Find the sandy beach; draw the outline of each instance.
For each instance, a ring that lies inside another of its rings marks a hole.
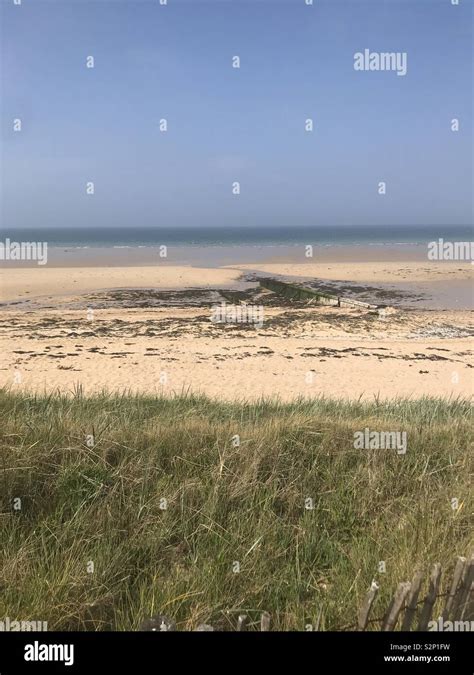
[[[441,264],[412,261],[295,263],[291,262],[242,264],[220,268],[177,266],[38,268],[0,269],[2,316],[0,326],[0,385],[28,391],[76,391],[78,387],[88,394],[102,389],[171,394],[196,391],[227,400],[277,396],[287,401],[297,397],[325,396],[348,398],[443,396],[471,396],[473,391],[471,311],[472,266],[467,263]],[[393,306],[394,312],[384,316],[365,308],[319,306],[287,299],[261,287],[257,281],[264,276],[311,285],[361,300]],[[262,326],[246,323],[212,323],[212,307],[223,303],[239,306],[243,303],[264,308]]]
[[[294,633],[320,664],[328,661],[338,670],[410,673],[433,662],[441,672],[469,672],[467,639],[453,633],[474,630],[472,455],[474,252],[472,125],[472,4],[466,0],[313,0],[71,0],[9,0],[2,3],[2,157],[0,229],[0,675],[33,671],[23,663],[51,663],[50,672],[120,672],[142,660],[176,656],[176,643],[188,632],[217,632],[215,640],[259,641],[262,664],[269,670],[268,634]],[[209,655],[199,647],[188,654],[193,664]]]

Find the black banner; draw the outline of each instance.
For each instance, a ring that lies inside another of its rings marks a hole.
[[[234,633],[160,632],[104,633],[2,632],[0,636],[0,675],[16,675],[20,673],[85,673],[157,672],[165,668],[174,668],[178,673],[183,667],[220,669],[237,668],[254,671],[256,667],[267,669],[274,666],[302,667],[305,662],[313,671],[329,672],[331,668],[353,672],[365,671],[381,673],[451,673],[472,675],[472,633],[388,633],[370,632],[356,633],[314,632],[298,633],[256,632]]]

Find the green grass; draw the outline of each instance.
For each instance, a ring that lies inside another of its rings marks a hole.
[[[171,616],[182,630],[204,621],[225,629],[233,628],[240,610],[256,621],[261,610],[270,611],[274,629],[300,630],[320,616],[320,630],[353,626],[359,605],[374,577],[382,585],[373,616],[382,614],[399,580],[410,580],[416,567],[440,562],[446,570],[452,569],[455,556],[469,554],[471,546],[469,464],[472,426],[469,402],[433,400],[351,403],[321,399],[285,405],[277,401],[235,404],[214,402],[202,397],[183,396],[173,399],[127,396],[23,396],[0,390],[0,618],[48,621],[49,630],[135,630],[145,618],[159,612]],[[408,454],[379,450],[354,450],[353,433],[368,426],[372,430],[405,430],[408,434]],[[386,575],[376,571],[380,560],[386,561]],[[238,433],[241,447],[233,447],[231,438]],[[306,498],[313,498],[314,510],[305,509]],[[451,498],[459,499],[460,509],[451,509]],[[233,561],[240,561],[240,573],[233,573]],[[96,441],[92,448],[85,441],[90,433]],[[21,510],[15,510],[15,498],[21,498]]]

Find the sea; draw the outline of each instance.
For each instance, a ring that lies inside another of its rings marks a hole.
[[[47,243],[47,267],[93,267],[192,266],[202,268],[215,268],[245,265],[245,284],[257,270],[261,274],[262,264],[288,264],[344,262],[348,263],[395,262],[403,269],[403,262],[416,261],[428,262],[429,242],[469,242],[474,239],[472,227],[464,225],[434,226],[430,225],[422,226],[294,226],[286,227],[184,227],[180,228],[160,227],[43,228],[19,229],[0,229],[0,241]],[[444,308],[473,308],[473,287],[468,278],[446,284],[437,280],[414,285],[400,271],[398,289],[417,293],[416,299],[427,307]],[[0,267],[35,267],[37,260],[13,261],[0,260]],[[390,284],[377,284],[382,288],[392,291]],[[127,278],[124,270],[124,287]],[[314,276],[314,268],[308,274]]]
[[[186,265],[209,268],[247,264],[327,262],[371,262],[428,260],[428,244],[434,241],[468,242],[474,239],[472,228],[468,226],[353,226],[337,227],[324,225],[283,227],[155,227],[44,228],[18,229],[0,229],[0,242],[35,242],[47,245],[47,267],[98,267],[109,266],[127,267],[166,265]],[[34,261],[19,262],[1,259],[0,265],[9,267],[36,265]]]
[[[289,225],[285,227],[264,226],[260,227],[211,227],[191,226],[178,228],[162,227],[110,227],[88,228],[67,227],[59,228],[38,227],[27,229],[0,228],[0,240],[8,238],[12,241],[36,241],[47,242],[49,248],[75,249],[82,248],[140,248],[165,246],[180,247],[285,247],[310,245],[327,247],[340,246],[390,246],[411,245],[426,246],[428,242],[442,238],[448,241],[471,241],[473,237],[473,227],[468,225],[421,225],[383,226],[379,225],[365,226],[335,226],[323,225],[307,226]]]

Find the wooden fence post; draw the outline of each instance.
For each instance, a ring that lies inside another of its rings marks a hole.
[[[418,570],[415,574],[411,583],[411,588],[407,600],[407,607],[404,616],[401,629],[403,631],[410,631],[416,612],[418,598],[423,578],[423,572]]]
[[[457,559],[454,571],[453,576],[451,587],[448,595],[442,615],[443,621],[449,620],[449,618],[453,605],[455,598],[457,594],[459,585],[462,580],[464,567],[465,567],[466,559],[467,558],[459,556]]]
[[[417,631],[426,631],[429,623],[438,592],[441,578],[441,565],[437,562],[433,567],[430,578],[429,589],[424,602]]]
[[[463,620],[465,616],[469,620],[468,614],[470,614],[472,605],[471,604],[472,600],[471,598],[473,590],[472,587],[474,583],[474,557],[471,558],[464,568],[463,581],[459,589],[458,594],[456,597],[457,601],[456,606],[453,612],[453,620]]]
[[[237,629],[237,631],[242,632],[246,630],[246,626],[248,618],[247,615],[243,614],[238,616]]]
[[[271,618],[269,613],[265,611],[263,611],[261,617],[261,631],[268,631],[270,630],[270,626]]]
[[[367,594],[364,602],[360,610],[358,620],[358,631],[365,631],[368,623],[370,613],[374,602],[379,590],[379,585],[373,579],[370,589]]]
[[[410,591],[411,587],[411,582],[400,582],[394,596],[388,608],[382,624],[381,631],[392,631],[396,625],[399,614]]]

